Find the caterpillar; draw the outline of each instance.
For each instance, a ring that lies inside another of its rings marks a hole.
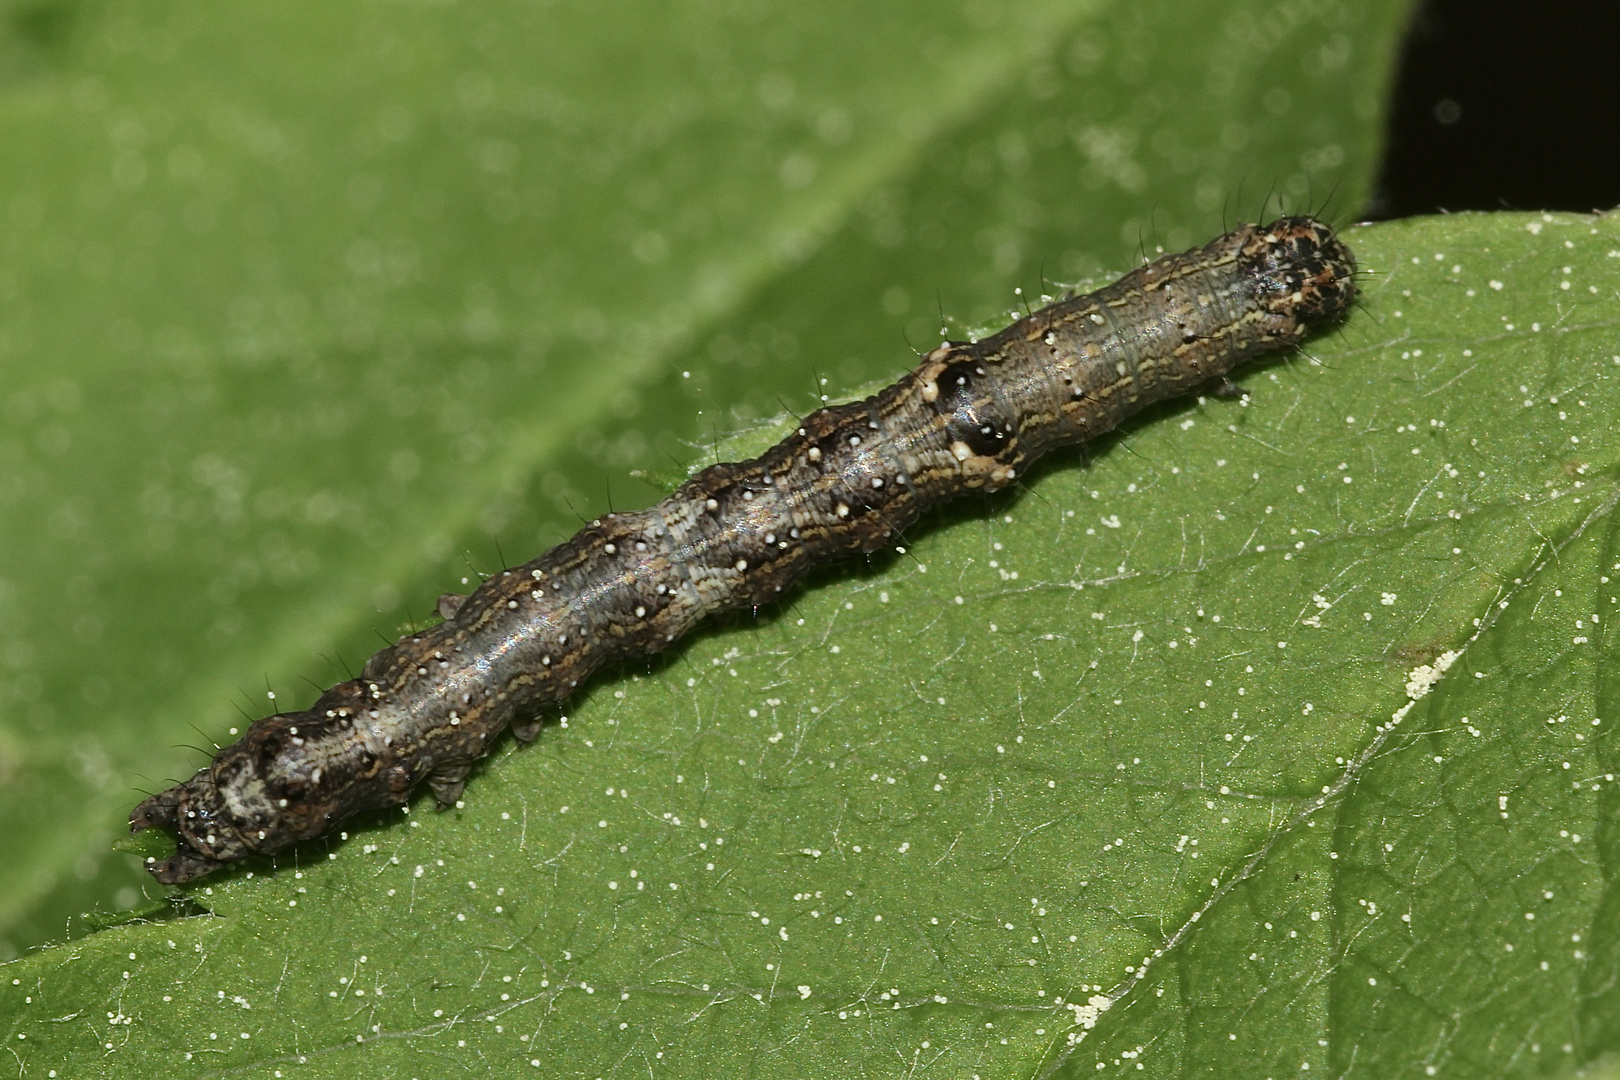
[[[160,827],[176,834],[175,855],[146,859],[149,871],[164,884],[188,883],[236,860],[278,852],[331,831],[355,814],[404,804],[423,782],[442,806],[459,799],[469,770],[509,727],[521,744],[538,737],[543,715],[604,665],[665,650],[707,615],[722,609],[770,604],[809,568],[888,545],[925,512],[950,499],[1011,485],[1041,454],[1100,436],[1150,404],[1205,388],[1234,393],[1227,374],[1246,358],[1293,347],[1310,332],[1340,319],[1356,297],[1354,257],[1327,225],[1310,217],[1285,217],[1265,226],[1244,225],[1195,250],[1157,258],[1099,291],[1056,301],[980,341],[942,343],[901,379],[864,400],[819,409],[759,458],[705,468],[661,502],[644,511],[606,514],[533,561],[493,574],[467,596],[446,593],[437,604],[443,620],[371,656],[360,676],[324,691],[310,709],[261,718],[188,780],[143,800],[130,815],[131,832]]]

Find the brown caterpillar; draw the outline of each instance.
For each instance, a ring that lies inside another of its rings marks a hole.
[[[177,834],[177,853],[147,866],[164,883],[188,882],[233,861],[276,852],[331,831],[356,813],[403,804],[424,780],[442,805],[457,800],[470,767],[508,726],[522,743],[537,738],[544,710],[565,698],[603,664],[659,652],[717,609],[769,604],[808,568],[887,545],[928,509],[967,493],[993,491],[1012,483],[1042,453],[1099,436],[1148,405],[1210,385],[1226,388],[1225,375],[1245,358],[1293,346],[1309,332],[1342,316],[1355,297],[1354,258],[1329,227],[1311,218],[1291,216],[1264,227],[1244,225],[1199,249],[1154,260],[1100,291],[1055,302],[979,342],[941,344],[908,375],[865,400],[822,409],[758,459],[709,467],[647,511],[605,515],[539,558],[486,579],[469,597],[447,594],[438,603],[445,622],[400,640],[369,659],[361,677],[328,689],[308,710],[262,718],[187,781],[147,799],[131,812],[131,831],[163,827]]]

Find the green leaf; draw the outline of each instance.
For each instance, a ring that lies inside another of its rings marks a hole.
[[[1218,233],[1224,218],[1284,201],[1359,205],[1371,183],[1381,99],[1405,3],[975,3],[945,10],[931,3],[637,7],[605,20],[598,5],[195,4],[19,0],[0,9],[0,408],[0,958],[61,932],[66,915],[93,905],[129,910],[149,887],[130,859],[107,854],[138,794],[191,771],[230,727],[336,680],[472,572],[541,551],[613,501],[647,503],[662,489],[632,480],[708,454],[713,436],[906,366],[906,342],[932,342],[941,310],[967,321],[995,320],[1017,286],[1129,265],[1142,242],[1182,246]]]
[[[387,816],[187,894],[207,913],[115,927],[0,968],[0,1037],[30,1075],[548,1073],[1090,1075],[1096,1072],[1423,1075],[1560,1073],[1620,1047],[1607,626],[1620,605],[1612,380],[1620,370],[1620,229],[1613,217],[1465,215],[1347,231],[1367,273],[1365,304],[1341,331],[1247,375],[1248,403],[1182,402],[1034,476],[1028,490],[962,505],[868,565],[829,569],[781,610],[716,625],[667,658],[599,680],[535,748],[499,752],[453,812]],[[1263,170],[1284,188],[1339,145],[1349,206],[1366,191],[1376,108],[1396,7],[1254,6],[920,10],[883,25],[843,12],[602,26],[597,12],[500,17],[388,9],[89,9],[6,90],[8,210],[0,279],[6,568],[0,751],[8,909],[20,927],[75,891],[130,804],[128,775],[182,773],[196,763],[167,744],[232,724],[219,705],[267,671],[288,706],[339,675],[322,650],[357,660],[465,574],[537,551],[607,504],[606,479],[709,453],[706,436],[905,366],[899,340],[932,343],[941,309],[989,325],[1041,279],[1129,265],[1141,229],[1179,247],[1220,229],[1219,196]],[[714,451],[732,457],[775,437],[758,431]],[[86,889],[119,884],[120,855]],[[570,60],[582,41],[616,66]]]
[[[455,811],[367,822],[339,839],[190,892],[210,915],[113,929],[0,969],[0,1033],[36,1070],[366,1075],[473,1062],[494,1071],[735,1073],[810,1076],[846,1070],[1077,1076],[1116,1069],[1274,1076],[1276,1070],[1498,1076],[1567,1068],[1616,1049],[1617,936],[1612,893],[1613,691],[1602,672],[1620,602],[1618,411],[1606,391],[1620,372],[1620,220],[1570,215],[1461,215],[1347,230],[1367,277],[1362,309],[1297,359],[1255,366],[1246,403],[1186,402],[1143,419],[1084,467],[1055,461],[1023,491],[967,506],[919,531],[904,554],[828,574],[777,616],[700,636],[654,672],[601,681],[537,747],[499,752]]]

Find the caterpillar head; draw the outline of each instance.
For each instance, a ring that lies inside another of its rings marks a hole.
[[[1347,313],[1356,295],[1354,256],[1328,225],[1310,216],[1285,217],[1255,230],[1243,247],[1243,257],[1253,276],[1260,305],[1293,322],[1293,337],[1303,337],[1308,331],[1336,321]]]

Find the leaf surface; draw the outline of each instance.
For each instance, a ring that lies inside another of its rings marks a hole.
[[[944,11],[933,3],[630,7],[605,20],[596,4],[401,5],[69,3],[0,4],[0,449],[0,958],[60,933],[69,913],[138,905],[145,876],[107,848],[139,793],[190,772],[229,728],[337,680],[470,575],[557,543],[585,516],[661,493],[627,475],[679,468],[725,432],[906,366],[906,341],[930,341],[942,310],[965,320],[997,319],[1014,286],[1130,264],[1140,243],[1192,244],[1265,194],[1359,204],[1373,169],[1379,105],[1405,4],[977,3]]]
[[[1081,466],[1055,461],[1028,488],[928,523],[901,554],[829,574],[778,614],[701,635],[651,672],[601,681],[537,747],[499,752],[454,812],[399,815],[192,893],[211,915],[113,929],[7,966],[0,1007],[32,1066],[74,1071],[349,1075],[420,1067],[632,1073],[824,1075],[837,1071],[1084,1075],[1141,1064],[1157,1072],[1356,1071],[1385,1075],[1520,1075],[1614,1051],[1615,926],[1607,832],[1614,802],[1606,652],[1620,594],[1613,382],[1620,367],[1613,217],[1461,215],[1353,229],[1346,236],[1369,273],[1362,310],[1300,358],[1251,371],[1247,403],[1195,402],[1164,408]]]
[[[533,749],[503,748],[473,780],[461,808],[378,818],[190,893],[209,914],[113,928],[0,968],[0,1037],[30,1075],[719,1074],[1093,1075],[1102,1072],[1415,1076],[1559,1073],[1617,1048],[1611,685],[1605,674],[1620,580],[1613,511],[1620,492],[1611,383],[1620,373],[1620,229],[1612,216],[1460,215],[1346,230],[1366,274],[1364,303],[1341,330],[1247,374],[1248,402],[1180,402],[1033,476],[1026,491],[966,503],[922,525],[899,552],[823,573],[779,610],[716,624],[667,657],[599,679]],[[190,461],[198,535],[172,532],[249,580],[226,602],[217,576],[172,601],[253,616],[234,636],[184,610],[153,656],[192,640],[191,695],[249,661],[294,671],[322,635],[365,653],[353,624],[379,579],[412,596],[448,587],[443,551],[481,530],[549,542],[572,528],[545,508],[585,469],[656,468],[654,441],[692,435],[671,412],[721,412],[724,426],[773,412],[809,367],[844,385],[903,363],[870,342],[912,317],[929,273],[960,290],[944,307],[989,325],[1035,251],[1076,235],[1066,274],[1128,264],[1123,237],[1086,241],[1085,225],[965,208],[975,146],[992,151],[988,202],[1022,183],[1075,183],[1005,152],[1010,109],[1052,110],[1020,74],[917,145],[954,150],[947,176],[916,150],[853,200],[666,341],[617,337],[647,293],[595,297],[605,336],[559,317],[525,387],[520,334],[491,338],[472,297],[391,298],[415,351],[438,319],[441,352],[392,382],[380,313],[371,343],[323,306],[333,337],[303,359],[382,395],[352,403],[278,353],[212,385],[226,394],[206,437],[154,426],[150,445],[226,455],[260,419],[264,485]],[[18,448],[48,456],[52,416],[80,446],[72,394],[43,381]],[[307,572],[278,581],[266,532],[308,543]],[[413,372],[440,397],[412,412],[371,415]],[[97,597],[67,575],[54,601],[79,620]],[[133,526],[101,537],[110,559],[152,539]],[[350,517],[314,497],[359,474]],[[279,505],[264,492],[300,477],[330,485]],[[727,458],[753,452],[780,433],[766,428],[717,447]],[[773,171],[755,197],[812,198]],[[784,90],[744,78],[750,110]],[[28,774],[34,804],[70,797]],[[69,485],[53,509],[102,505]],[[234,353],[172,354],[207,371]],[[550,375],[582,382],[577,414]],[[457,427],[436,411],[458,403],[476,417]],[[929,222],[964,244],[929,248]]]

